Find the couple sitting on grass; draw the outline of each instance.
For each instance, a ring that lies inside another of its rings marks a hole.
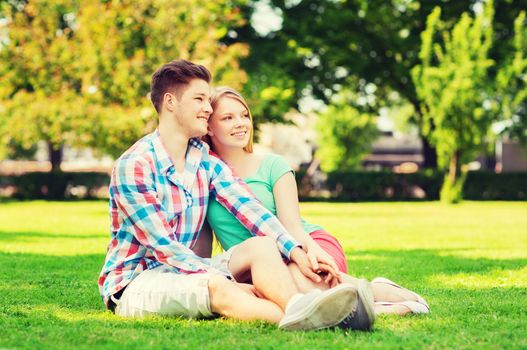
[[[320,227],[309,224],[300,218],[297,194],[293,171],[283,159],[276,155],[258,155],[252,152],[253,125],[249,108],[241,95],[233,89],[222,88],[211,91],[209,71],[205,67],[183,60],[178,60],[166,64],[156,71],[151,80],[151,99],[159,117],[158,129],[137,142],[117,160],[111,178],[110,195],[111,239],[99,281],[100,292],[107,307],[116,314],[125,317],[140,317],[148,315],[167,315],[197,318],[207,318],[219,315],[240,320],[262,320],[277,324],[283,330],[313,330],[335,327],[357,330],[370,330],[378,313],[429,313],[428,305],[420,296],[384,278],[378,278],[370,282],[347,275],[346,257],[338,241]],[[207,219],[225,252],[211,258],[202,253],[201,243],[207,243],[206,234],[199,234]]]

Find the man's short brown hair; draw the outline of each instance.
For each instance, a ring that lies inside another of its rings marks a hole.
[[[186,86],[192,79],[200,79],[210,83],[211,79],[211,75],[208,69],[201,65],[195,64],[187,60],[179,59],[165,64],[154,73],[151,80],[151,87],[150,98],[157,112],[160,113],[164,94],[168,92],[175,93],[178,99],[180,98],[182,93],[182,87]]]

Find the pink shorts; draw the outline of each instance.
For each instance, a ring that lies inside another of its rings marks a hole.
[[[335,259],[337,265],[340,271],[347,274],[347,260],[344,252],[342,247],[336,238],[331,235],[323,230],[317,230],[310,233],[311,238],[324,250]]]

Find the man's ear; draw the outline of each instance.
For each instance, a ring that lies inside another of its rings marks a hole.
[[[163,104],[166,105],[167,109],[171,112],[173,112],[174,111],[176,107],[178,102],[175,96],[175,95],[172,94],[167,92],[163,96]]]

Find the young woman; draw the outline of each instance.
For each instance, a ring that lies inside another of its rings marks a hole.
[[[337,239],[325,231],[322,227],[308,223],[300,217],[297,189],[293,170],[283,158],[274,154],[259,155],[253,152],[253,128],[250,110],[244,98],[235,89],[224,87],[215,90],[211,98],[213,113],[210,117],[206,140],[210,145],[212,150],[230,165],[236,175],[243,178],[253,193],[269,211],[276,215],[283,225],[305,248],[314,266],[338,268],[342,281],[357,284],[361,281],[346,274],[347,264],[346,257]],[[408,313],[429,313],[429,307],[425,300],[415,293],[404,288],[385,278],[376,278],[371,283],[376,314],[393,313],[404,315]],[[222,247],[226,250],[253,236],[219,203],[212,197],[208,208],[207,219]],[[316,287],[328,288],[328,284],[337,283],[328,280]],[[299,285],[300,289],[308,290],[314,286]],[[294,265],[291,272],[295,276]]]

